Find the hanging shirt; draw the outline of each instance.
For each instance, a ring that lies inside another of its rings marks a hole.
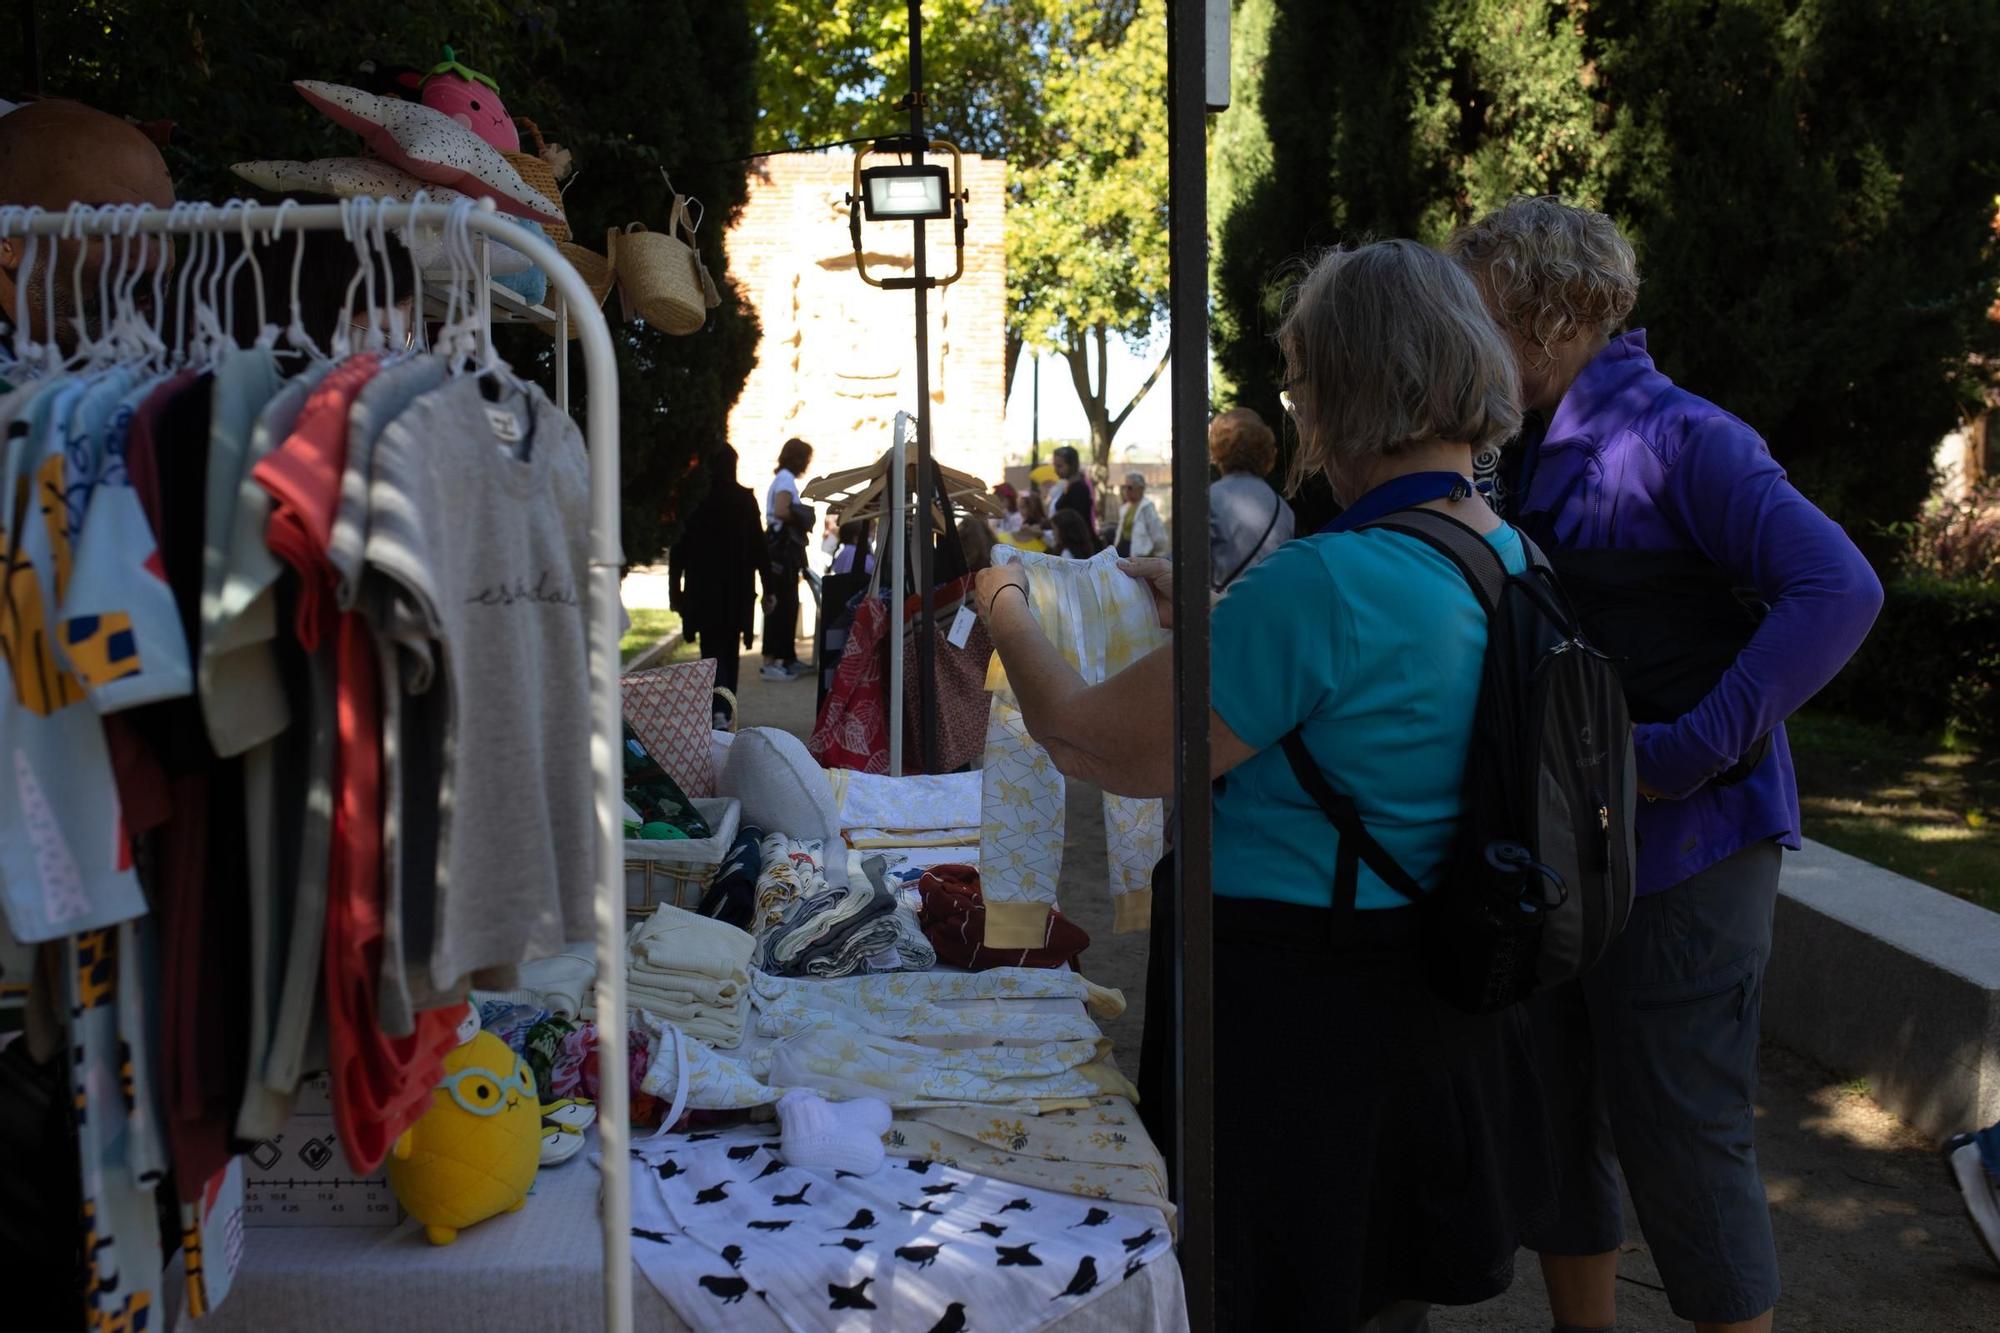
[[[575,424],[534,387],[467,375],[419,399],[386,429],[376,444],[366,545],[369,575],[393,590],[393,607],[382,615],[398,649],[401,687],[451,724],[441,731],[440,782],[422,791],[405,786],[405,813],[418,795],[435,800],[438,843],[431,982],[446,991],[479,974],[552,954],[594,929],[594,832],[584,596],[587,576],[588,464]],[[501,388],[497,402],[484,396],[488,385]]]
[[[357,1173],[379,1167],[396,1138],[422,1115],[454,1039],[460,1008],[423,1014],[413,1036],[391,1037],[380,1026],[378,997],[383,948],[379,678],[372,638],[362,617],[338,612],[335,572],[328,555],[344,471],[349,411],[355,397],[379,370],[379,358],[363,354],[338,365],[313,391],[286,441],[252,469],[273,500],[266,541],[299,575],[295,630],[307,651],[332,651],[338,706],[333,819],[328,862],[328,895],[323,956],[332,1107],[347,1161]]]
[[[7,440],[6,469],[0,476],[0,557],[4,557],[4,599],[0,599],[0,650],[8,674],[0,700],[0,826],[22,834],[0,839],[0,897],[13,937],[36,943],[126,920],[146,911],[125,836],[107,742],[97,713],[84,702],[91,687],[108,688],[125,674],[126,641],[114,645],[89,620],[65,621],[64,613],[97,462],[69,438],[70,415],[85,392],[81,381],[68,377],[14,391],[0,405]]]

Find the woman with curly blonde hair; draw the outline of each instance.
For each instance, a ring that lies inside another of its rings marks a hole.
[[[1523,405],[1546,425],[1526,430],[1500,469],[1502,510],[1550,554],[1599,645],[1618,658],[1633,717],[1640,789],[1636,899],[1626,930],[1594,972],[1531,1001],[1563,1173],[1557,1219],[1527,1237],[1541,1260],[1558,1331],[1611,1328],[1622,1218],[1615,1166],[1621,1166],[1674,1312],[1702,1329],[1768,1329],[1779,1288],[1772,1229],[1753,1144],[1761,984],[1769,951],[1782,848],[1800,847],[1800,812],[1783,722],[1838,672],[1864,638],[1882,601],[1880,583],[1844,532],[1794,489],[1751,426],[1672,382],[1653,365],[1644,330],[1621,332],[1640,291],[1636,255],[1611,218],[1549,198],[1518,198],[1454,236],[1449,249],[1474,280],[1516,354]]]

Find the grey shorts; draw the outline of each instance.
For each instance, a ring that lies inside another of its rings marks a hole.
[[[1535,998],[1530,1007],[1555,1138],[1560,1187],[1557,1219],[1525,1237],[1527,1246],[1543,1253],[1582,1255],[1615,1251],[1624,1240],[1617,1170],[1622,1166],[1644,1237],[1662,1275],[1674,1314],[1689,1321],[1724,1322],[1750,1319],[1775,1306],[1780,1286],[1770,1216],[1755,1154],[1754,1133],[1762,981],[1770,950],[1781,850],[1769,842],[1753,845],[1675,887],[1638,899],[1626,929],[1607,957],[1586,977]]]

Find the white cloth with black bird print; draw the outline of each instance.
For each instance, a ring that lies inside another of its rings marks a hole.
[[[1158,1209],[1078,1199],[983,1177],[924,1161],[893,1161],[866,1177],[792,1167],[781,1161],[778,1136],[761,1128],[651,1139],[633,1148],[633,1260],[678,1315],[696,1330],[903,1330],[948,1333],[979,1329],[1028,1333],[1064,1317],[1169,1252],[1171,1237]]]

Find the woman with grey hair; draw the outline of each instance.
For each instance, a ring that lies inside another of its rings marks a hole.
[[[1838,672],[1865,637],[1882,602],[1879,581],[1843,531],[1793,488],[1752,427],[1673,383],[1653,365],[1644,331],[1620,333],[1640,288],[1635,253],[1609,217],[1548,198],[1519,198],[1453,237],[1451,247],[1513,344],[1524,405],[1543,420],[1501,466],[1503,508],[1552,558],[1597,645],[1617,658],[1632,714],[1640,789],[1636,900],[1624,933],[1594,971],[1530,1002],[1552,1102],[1562,1176],[1559,1217],[1533,1232],[1559,1331],[1611,1328],[1622,1230],[1619,1165],[1675,1313],[1704,1329],[1768,1329],[1779,1288],[1775,1246],[1753,1142],[1761,984],[1770,949],[1782,847],[1800,847],[1800,806],[1782,723]]]
[[[1416,907],[1368,870],[1336,877],[1340,836],[1296,775],[1287,748],[1353,801],[1368,829],[1427,893],[1441,881],[1455,831],[1488,630],[1480,604],[1454,564],[1420,539],[1363,523],[1410,506],[1437,510],[1480,534],[1515,573],[1527,567],[1523,541],[1472,493],[1472,451],[1515,432],[1520,412],[1509,353],[1468,279],[1443,256],[1410,241],[1390,241],[1325,254],[1298,286],[1279,335],[1301,442],[1292,482],[1320,472],[1349,507],[1334,530],[1286,545],[1252,568],[1213,609],[1211,742],[1213,790],[1215,1068],[1189,1072],[1214,1086],[1219,1301],[1228,1328],[1422,1328],[1425,1303],[1483,1301],[1508,1286],[1521,1218],[1550,1195],[1545,1131],[1518,1011],[1472,1016],[1450,1008],[1428,988],[1417,954]],[[1031,731],[1063,773],[1129,796],[1171,796],[1174,784],[1172,653],[1164,647],[1103,684],[1088,688],[1036,624],[1018,565],[981,573],[974,594]],[[1172,1108],[1165,964],[1172,874],[1155,875],[1154,947],[1142,1072],[1150,1125]],[[1125,568],[1151,580],[1163,625],[1171,620],[1167,563],[1148,560]]]

